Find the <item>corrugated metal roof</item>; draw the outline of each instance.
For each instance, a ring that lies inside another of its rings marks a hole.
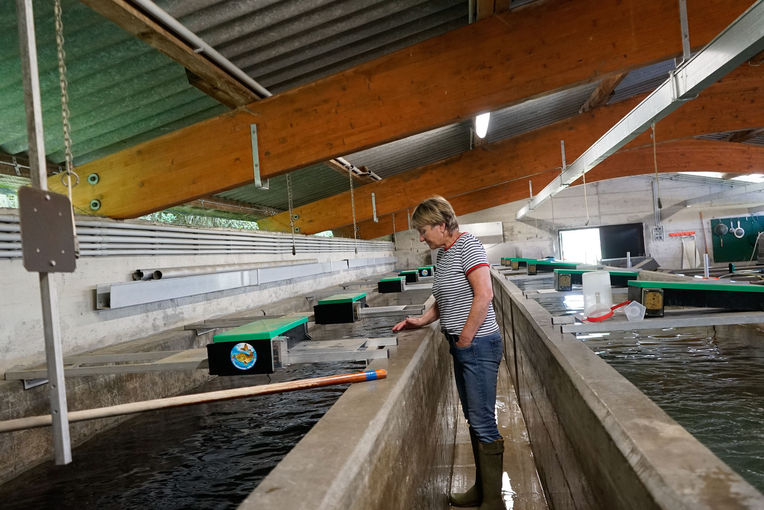
[[[676,63],[674,59],[670,59],[665,61],[660,62],[638,69],[632,71],[619,83],[610,99],[609,104],[615,103],[626,99],[636,95],[651,91],[666,80],[669,72],[676,68]]]
[[[317,164],[290,173],[294,208],[330,196],[349,190],[349,179],[347,175],[343,175],[324,164]],[[283,210],[288,209],[288,198],[286,182],[286,176],[282,175],[268,180],[268,189],[259,189],[252,184],[236,188],[216,195],[216,196],[245,203],[261,205]]]

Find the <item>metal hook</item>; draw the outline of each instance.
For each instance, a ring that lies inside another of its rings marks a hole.
[[[67,176],[74,175],[75,179],[75,181],[73,185],[72,183],[72,187],[77,186],[79,183],[79,177],[77,173],[73,170],[66,170],[60,173],[62,186],[67,187],[70,185],[63,179]]]

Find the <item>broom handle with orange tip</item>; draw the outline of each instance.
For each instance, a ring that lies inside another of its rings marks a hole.
[[[388,372],[381,370],[377,370],[337,375],[238,388],[204,393],[141,401],[99,408],[69,412],[69,422],[75,422],[143,412],[154,410],[220,401],[253,396],[279,393],[339,384],[352,383],[386,378]],[[0,433],[14,431],[51,425],[51,415],[41,415],[4,421],[0,421]]]

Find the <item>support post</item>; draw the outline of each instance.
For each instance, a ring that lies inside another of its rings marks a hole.
[[[65,380],[64,380],[63,357],[55,286],[50,279],[50,273],[40,272],[39,276],[46,358],[50,391],[49,396],[53,430],[53,438],[56,464],[63,465],[72,462]],[[47,190],[47,168],[45,155],[41,99],[34,25],[33,0],[16,0],[20,42],[19,46],[22,66],[30,161],[30,174],[33,186],[42,190]]]

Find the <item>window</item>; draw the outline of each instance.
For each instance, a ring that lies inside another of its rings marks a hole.
[[[632,257],[645,256],[643,229],[641,222],[632,224],[610,225],[606,226],[564,230],[559,231],[561,255],[563,260],[591,264],[595,264],[603,259],[622,258],[626,257],[628,251]]]

